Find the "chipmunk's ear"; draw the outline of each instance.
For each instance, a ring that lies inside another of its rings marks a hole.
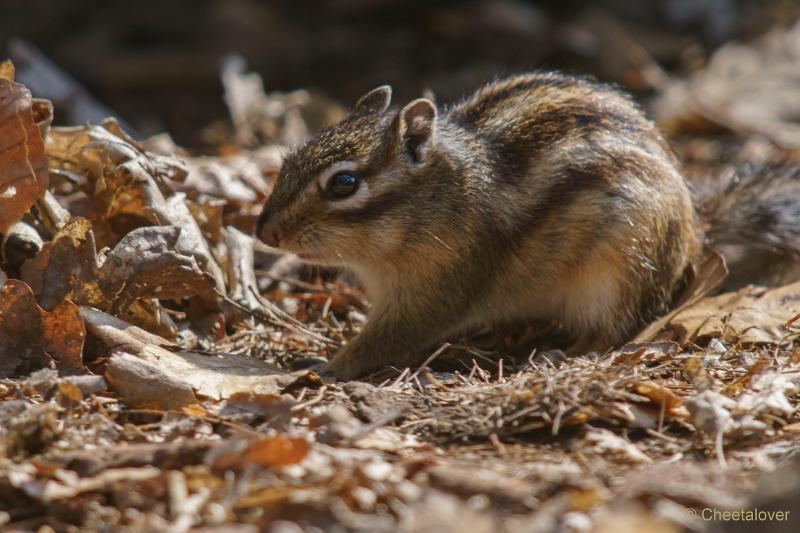
[[[437,112],[434,103],[426,98],[421,98],[411,102],[400,111],[397,124],[398,136],[402,145],[415,162],[420,162],[435,139],[435,135]]]
[[[352,109],[352,113],[362,114],[381,113],[387,110],[391,102],[392,88],[388,85],[384,85],[374,89],[367,93],[357,100]]]

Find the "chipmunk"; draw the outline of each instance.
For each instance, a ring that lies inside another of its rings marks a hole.
[[[437,342],[480,326],[523,320],[556,320],[576,339],[571,351],[602,350],[622,343],[648,322],[667,311],[690,263],[699,258],[702,238],[692,197],[675,156],[659,132],[628,96],[604,84],[556,73],[531,73],[488,84],[457,104],[440,109],[428,98],[417,99],[400,108],[391,107],[391,87],[382,85],[360,98],[342,121],[311,136],[306,143],[288,154],[257,224],[256,235],[269,246],[292,252],[308,263],[342,265],[358,274],[372,302],[366,326],[328,361],[326,370],[345,380],[391,365],[404,366],[418,363]]]

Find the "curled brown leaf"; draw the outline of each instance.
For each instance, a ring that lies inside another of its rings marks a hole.
[[[10,226],[21,218],[45,192],[48,182],[47,159],[45,155],[43,139],[34,115],[31,93],[23,85],[10,81],[6,76],[0,76],[0,233],[4,233]],[[4,71],[9,75],[8,66]]]

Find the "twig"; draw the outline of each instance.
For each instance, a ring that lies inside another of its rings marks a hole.
[[[390,412],[371,423],[365,426],[355,434],[348,438],[343,440],[339,445],[349,445],[354,443],[367,435],[376,429],[390,423],[404,415],[406,411],[408,411],[410,407],[409,405],[404,405]]]
[[[314,398],[303,403],[296,404],[290,408],[290,412],[297,412],[305,409],[320,402],[321,402],[328,387],[327,385],[323,385],[319,390],[317,395]]]
[[[716,453],[720,467],[726,468],[727,464],[724,452],[723,440],[724,436],[724,430],[720,429],[716,432],[715,441],[715,447]]]
[[[555,417],[553,421],[552,430],[552,435],[557,436],[559,431],[562,417],[565,411],[563,403],[560,400],[558,404],[558,409]]]
[[[430,370],[426,368],[423,372],[423,375],[425,379],[436,387],[441,390],[448,390],[448,387],[444,385],[441,381],[436,378]]]
[[[416,379],[423,369],[427,367],[433,360],[446,350],[451,347],[451,343],[445,343],[426,359],[423,363],[408,379]]]
[[[292,277],[277,275],[264,270],[255,270],[255,274],[267,277],[275,281],[281,281],[310,292],[315,292],[328,293],[332,292],[330,289],[296,279]]]
[[[326,345],[333,346],[337,346],[336,342],[322,335],[311,330],[306,326],[290,316],[269,302],[272,305],[265,305],[265,300],[253,291],[257,297],[259,302],[263,305],[265,310],[252,309],[234,300],[216,289],[213,291],[228,304],[249,315],[264,322],[284,328],[306,336],[313,340]]]
[[[407,366],[388,388],[392,389],[396,388],[398,384],[406,382],[405,381],[405,377],[409,374],[410,370]]]
[[[650,428],[646,428],[645,431],[648,434],[652,436],[666,441],[672,443],[680,443],[680,440],[665,434],[660,431],[657,431]]]

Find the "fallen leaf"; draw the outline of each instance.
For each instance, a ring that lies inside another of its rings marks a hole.
[[[23,280],[29,283],[44,309],[50,309],[65,299],[110,312],[161,333],[170,334],[175,330],[154,299],[178,299],[208,292],[214,285],[213,279],[199,267],[194,256],[177,252],[182,229],[174,226],[150,226],[135,229],[122,238],[112,250],[99,257],[95,249],[94,233],[88,220],[76,217],[56,233],[52,241],[45,244],[37,256],[23,264],[21,271]]]
[[[264,201],[270,192],[270,183],[277,175],[282,161],[281,148],[274,145],[268,145],[255,150],[217,157],[195,157],[186,159],[188,175],[184,182],[175,186],[177,190],[185,192],[193,197],[204,195],[223,200],[233,208],[239,208]]]
[[[103,294],[113,298],[112,313],[119,314],[139,298],[176,299],[210,291],[214,286],[213,278],[201,270],[194,256],[181,254],[178,249],[182,228],[174,226],[152,226],[138,228],[127,234],[107,255],[97,274]]]
[[[26,262],[21,269],[21,278],[31,287],[42,307],[46,309],[52,309],[62,301],[66,299],[90,305],[101,306],[105,298],[100,289],[97,277],[97,262],[94,237],[90,222],[82,218],[75,218],[58,231],[51,241],[46,243],[36,257]]]
[[[791,416],[795,412],[795,408],[788,399],[800,390],[800,372],[780,372],[772,370],[767,372],[761,372],[752,377],[747,390],[735,398],[740,411],[745,412],[753,416],[770,415],[785,417]]]
[[[660,126],[671,134],[687,131],[697,116],[739,132],[761,134],[784,148],[800,148],[800,126],[797,122],[798,104],[800,99],[800,22],[788,29],[775,29],[754,43],[726,45],[715,52],[705,68],[687,80],[669,84],[654,105],[654,114]]]
[[[251,464],[263,467],[280,467],[298,463],[304,459],[311,448],[305,438],[290,438],[280,435],[275,436],[257,440],[250,443],[241,455],[241,463]]]
[[[262,394],[275,394],[305,372],[287,373],[263,361],[242,355],[221,353],[212,356],[183,351],[172,351],[163,347],[172,345],[169,341],[145,331],[117,318],[92,308],[81,307],[81,314],[86,323],[87,331],[110,350],[124,351],[146,361],[177,379],[191,386],[197,394],[218,400],[228,398],[235,393],[248,392]]]
[[[724,281],[728,273],[724,257],[712,248],[706,247],[703,258],[696,264],[690,265],[686,273],[685,286],[676,299],[673,305],[673,310],[650,324],[633,339],[632,343],[640,343],[654,341],[665,341],[673,338],[668,335],[664,335],[663,331],[676,315],[691,307],[716,288]]]
[[[48,173],[43,140],[35,119],[31,94],[24,86],[8,80],[9,66],[4,68],[5,75],[0,77],[0,234],[5,233],[8,228],[22,217],[44,193],[48,184]]]
[[[244,417],[251,422],[257,419],[264,420],[270,428],[281,430],[287,426],[291,419],[292,409],[298,402],[294,397],[288,394],[271,394],[246,391],[231,394],[225,401],[219,410],[218,415],[222,417]]]
[[[227,227],[224,231],[224,240],[227,253],[227,259],[225,263],[226,277],[228,284],[228,294],[231,299],[250,309],[261,309],[263,305],[258,297],[259,292],[254,269],[254,259],[253,238],[232,227]],[[249,315],[240,311],[228,321],[233,323]]]
[[[125,482],[140,481],[156,478],[162,474],[161,469],[154,467],[145,466],[137,468],[123,468],[106,470],[91,478],[79,478],[74,472],[62,471],[60,477],[62,481],[58,482],[51,479],[45,480],[33,480],[22,483],[21,487],[27,495],[34,499],[45,503],[70,498],[82,493],[103,490],[114,484]]]
[[[591,450],[604,456],[612,456],[625,462],[629,462],[637,464],[648,463],[653,463],[652,459],[645,454],[633,443],[621,437],[606,429],[591,429],[584,438]]]
[[[1,62],[0,63],[0,79],[3,79],[12,82],[14,81],[15,71],[14,63],[10,60],[6,60]]]
[[[738,395],[749,387],[753,378],[769,367],[772,361],[770,357],[766,356],[762,356],[758,361],[749,368],[745,374],[734,381],[726,385],[722,390],[723,394],[732,397]]]
[[[150,409],[169,410],[178,410],[198,402],[191,386],[179,378],[172,375],[166,370],[141,358],[119,351],[114,351],[106,365],[105,377],[108,383],[125,402],[133,407]]]
[[[614,354],[614,360],[615,364],[635,365],[646,361],[651,363],[663,360],[674,356],[679,351],[680,347],[677,343],[668,341],[662,342],[635,342],[626,344]]]
[[[755,345],[779,342],[788,332],[785,326],[788,320],[800,311],[800,282],[778,288],[768,289],[749,286],[736,292],[726,293],[701,300],[695,304],[689,305],[668,316],[666,321],[659,321],[659,329],[648,330],[656,337],[663,340],[672,340],[682,345],[688,341],[702,344],[712,338],[719,338],[727,342],[734,342],[746,345]]]
[[[681,409],[683,406],[683,401],[670,390],[668,388],[652,382],[636,382],[632,388],[633,392],[650,400],[659,409],[663,408],[666,415],[673,416],[680,416],[685,415],[685,410]]]
[[[708,435],[712,436],[730,429],[734,424],[731,412],[736,406],[736,402],[732,399],[710,390],[707,390],[703,392],[685,400],[685,404],[690,412],[692,424],[699,430]]]
[[[61,381],[57,387],[59,399],[59,403],[63,406],[74,406],[80,403],[83,399],[83,395],[80,389],[73,383],[66,381]]]
[[[85,332],[83,322],[77,312],[77,308],[73,303],[66,301],[61,303],[50,314],[37,305],[33,292],[25,283],[14,279],[6,281],[0,292],[0,377],[8,377],[27,374],[36,369],[48,367],[54,358],[61,372],[70,373],[85,372],[82,362],[82,354]]]
[[[286,146],[292,146],[297,144],[308,136],[308,127],[301,111],[310,104],[310,95],[305,91],[296,91],[288,94],[274,93],[269,95],[265,94],[262,79],[257,73],[245,73],[246,64],[240,56],[229,56],[224,62],[222,68],[222,80],[225,90],[225,97],[236,132],[237,141],[244,145],[251,145],[277,142]]]
[[[118,239],[115,223],[125,228],[124,234],[141,226],[174,226],[181,229],[175,248],[178,253],[194,257],[201,269],[211,274],[219,291],[224,293],[224,279],[223,274],[187,205],[184,193],[175,193],[169,185],[186,179],[187,172],[183,163],[176,158],[145,152],[142,147],[126,136],[114,121],[107,121],[100,125],[92,125],[76,128],[52,128],[46,152],[52,161],[58,162],[60,169],[86,177],[85,191],[91,203],[91,210],[87,215],[98,228],[105,227],[99,244],[113,246]]]
[[[64,300],[49,313],[42,313],[41,324],[43,345],[47,352],[53,355],[62,374],[67,373],[82,373],[86,370],[83,363],[83,350],[86,332],[78,306],[69,300]]]

